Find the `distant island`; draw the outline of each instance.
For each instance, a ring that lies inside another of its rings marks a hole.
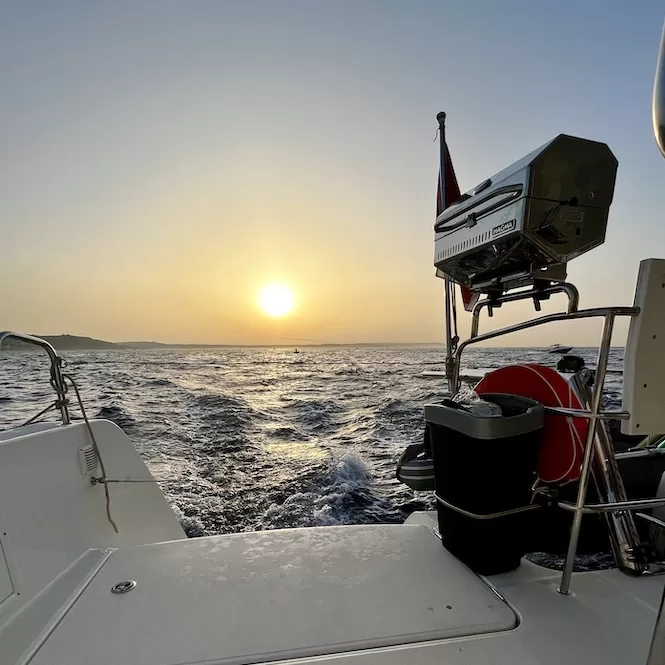
[[[69,335],[68,334],[51,336],[47,335],[34,335],[48,342],[58,350],[89,350],[120,349],[125,348],[125,346],[88,337]],[[2,349],[18,350],[29,349],[36,349],[36,347],[14,339],[8,339],[2,345]]]
[[[295,344],[275,344],[253,345],[225,344],[169,344],[152,341],[142,341],[114,343],[89,337],[65,334],[61,335],[37,335],[36,336],[48,342],[57,350],[132,350],[206,348],[290,348]],[[441,346],[440,342],[426,343],[376,343],[350,343],[298,344],[302,347],[323,347],[327,348],[342,347],[382,347],[389,346],[400,347],[423,346]],[[10,339],[3,343],[2,349],[17,350],[36,349],[31,345],[27,345],[19,341]]]

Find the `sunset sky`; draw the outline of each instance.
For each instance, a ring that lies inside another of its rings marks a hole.
[[[569,277],[581,289],[582,305],[631,304],[639,259],[665,255],[665,165],[653,141],[650,113],[651,90],[665,5],[657,0],[411,0],[267,0],[56,2],[4,2],[0,11],[0,280],[0,327],[44,334],[71,333],[116,341],[139,340],[204,343],[407,342],[443,341],[442,282],[433,276],[433,227],[438,159],[435,116],[440,109],[448,113],[448,143],[463,192],[561,132],[607,142],[620,162],[606,245],[569,265]],[[504,339],[500,345],[594,344],[596,325],[575,323]],[[293,291],[293,310],[273,317],[258,305],[260,288],[276,282]],[[530,311],[526,305],[505,306],[483,329],[518,320]],[[623,324],[614,340],[623,342]]]

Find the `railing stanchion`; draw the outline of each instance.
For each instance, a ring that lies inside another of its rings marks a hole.
[[[71,423],[66,396],[66,387],[64,379],[62,375],[62,359],[52,345],[43,339],[30,335],[6,331],[0,333],[0,347],[6,339],[12,339],[40,347],[45,350],[49,357],[51,363],[50,370],[51,384],[53,388],[58,396],[57,407],[60,411],[62,424],[69,424]]]

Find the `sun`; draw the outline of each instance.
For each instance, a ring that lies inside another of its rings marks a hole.
[[[293,311],[295,304],[295,299],[293,293],[289,288],[282,284],[276,283],[271,283],[264,286],[259,292],[258,303],[261,309],[270,316],[275,317],[281,317],[286,315]]]

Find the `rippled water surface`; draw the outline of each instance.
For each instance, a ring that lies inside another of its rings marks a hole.
[[[416,493],[395,481],[395,462],[406,445],[422,440],[423,406],[443,396],[443,379],[422,377],[424,371],[442,369],[442,348],[387,347],[307,348],[297,355],[290,349],[121,350],[64,352],[68,370],[79,383],[89,415],[112,420],[128,434],[180,516],[189,536],[282,527],[403,521],[413,510],[432,507],[429,495]],[[0,353],[0,430],[21,424],[52,400],[45,357],[32,352],[8,351]],[[471,349],[464,353],[463,374],[480,374],[487,369],[515,362],[555,363],[558,358],[536,349]],[[622,350],[614,350],[612,354],[606,389],[610,403],[620,400]],[[595,349],[577,350],[594,367]]]

